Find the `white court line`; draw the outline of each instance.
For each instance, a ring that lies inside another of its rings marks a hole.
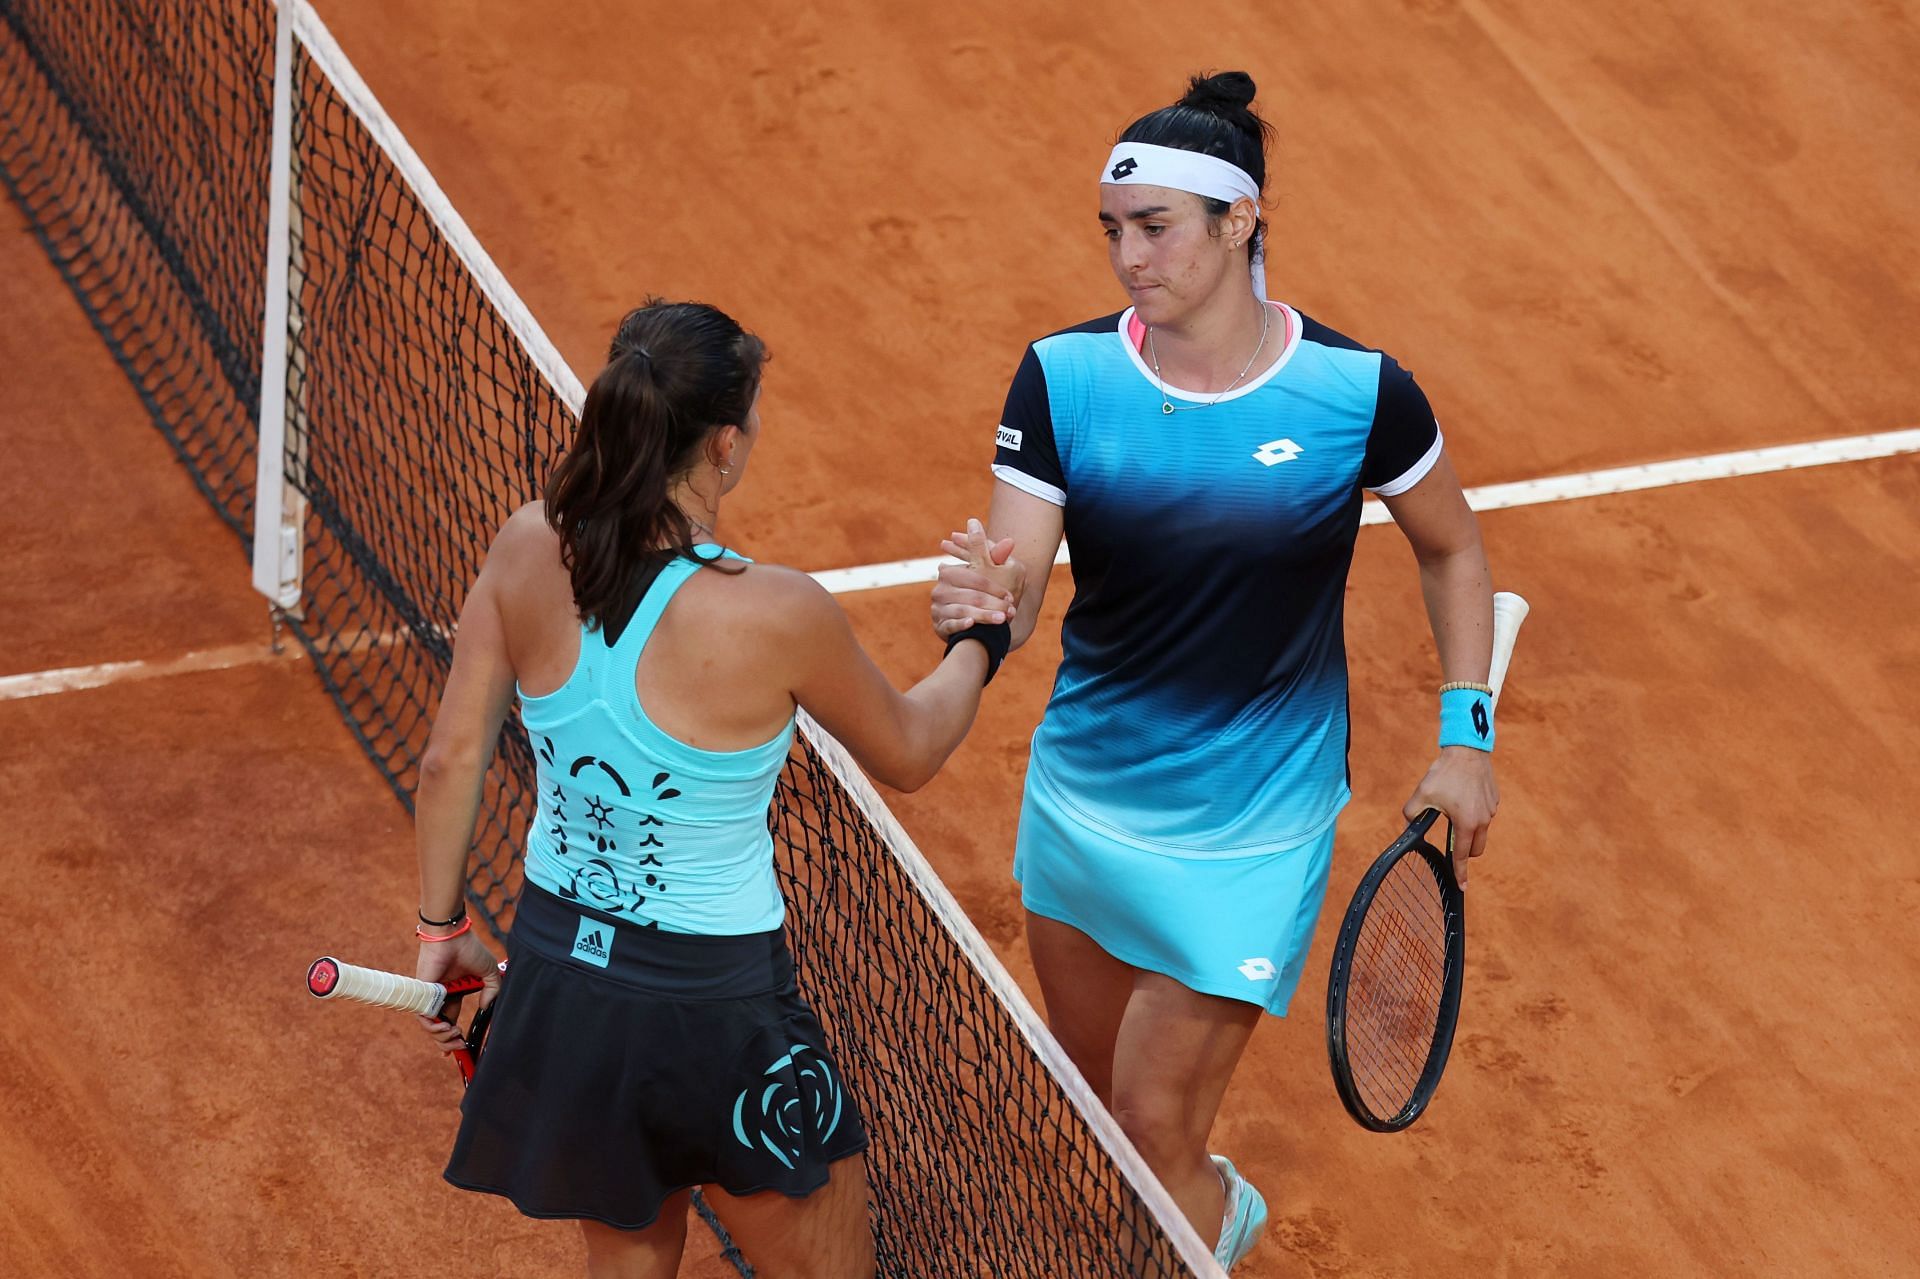
[[[0,702],[96,688],[191,673],[223,670],[278,661],[299,661],[307,658],[306,649],[289,635],[277,652],[271,644],[245,643],[189,652],[173,659],[111,662],[0,677]],[[322,645],[323,655],[348,654],[392,646],[412,638],[409,631],[379,633],[335,646]]]
[[[1920,452],[1920,428],[1742,451],[1468,489],[1468,502],[1477,511],[1496,510],[1717,479]],[[219,670],[277,660],[298,660],[306,656],[297,644],[288,643],[278,655],[266,644],[245,644],[192,652],[170,660],[116,662],[0,677],[0,702],[196,672]],[[945,557],[926,558],[816,572],[811,575],[836,594],[933,581]],[[1388,515],[1381,503],[1369,499],[1363,508],[1361,524],[1387,523]],[[384,646],[405,636],[385,633],[346,646],[351,649]],[[1054,562],[1070,562],[1064,544]]]
[[[1488,511],[1697,482],[1920,452],[1920,427],[1799,444],[1747,450],[1468,489],[1466,495],[1473,510]],[[954,562],[943,555],[811,573],[811,577],[836,594],[931,582],[942,564]],[[1363,506],[1361,525],[1389,523],[1390,518],[1383,503],[1369,498]],[[1071,562],[1065,544],[1055,558],[1056,565]]]
[[[304,658],[304,652],[292,644],[276,654],[269,644],[242,644],[191,652],[169,660],[113,662],[0,677],[0,701],[16,700],[190,673],[221,670],[274,661]]]

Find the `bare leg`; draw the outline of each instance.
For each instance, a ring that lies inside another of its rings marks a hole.
[[[1136,979],[1116,1043],[1112,1109],[1118,1121],[1204,1241],[1214,1244],[1221,1233],[1225,1194],[1219,1174],[1208,1157],[1207,1139],[1226,1089],[1262,1011],[1251,1003],[1199,993],[1164,975],[1136,970]]]
[[[1082,931],[1064,923],[1028,911],[1027,930],[1032,961],[1042,988],[1049,1027],[1105,1106],[1112,1108],[1115,1050],[1122,1023],[1134,991],[1137,970],[1111,956]]]
[[[865,1157],[859,1154],[833,1163],[829,1182],[804,1199],[795,1199],[774,1190],[736,1198],[715,1186],[708,1194],[714,1209],[761,1279],[871,1279],[875,1272],[873,1240],[867,1216],[868,1188]]]
[[[579,1223],[587,1245],[587,1279],[675,1279],[685,1242],[687,1209],[690,1203],[690,1193],[682,1190],[664,1201],[658,1220],[651,1226],[637,1231],[622,1230],[597,1222],[583,1220]]]

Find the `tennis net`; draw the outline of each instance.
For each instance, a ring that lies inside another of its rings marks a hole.
[[[194,479],[243,541],[254,539],[256,500],[291,531],[280,565],[284,619],[393,793],[409,807],[458,612],[494,528],[535,494],[571,432],[582,389],[304,0],[0,0],[0,175]],[[1219,1272],[919,852],[838,745],[805,718],[771,812],[798,976],[870,1121],[874,1229],[883,1275],[929,1279],[945,1276],[1184,1276]],[[468,890],[475,909],[500,934],[510,925],[532,796],[533,754],[517,721],[505,728],[488,779]]]

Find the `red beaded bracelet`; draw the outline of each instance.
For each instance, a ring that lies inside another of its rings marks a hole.
[[[420,927],[416,925],[416,937],[423,942],[439,942],[452,940],[470,931],[472,926],[472,918],[469,916],[462,920],[460,927],[449,933],[437,935],[431,935],[424,932]]]

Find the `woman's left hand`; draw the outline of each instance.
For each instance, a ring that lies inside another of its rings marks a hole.
[[[1491,753],[1460,746],[1442,747],[1438,756],[1405,805],[1404,816],[1410,822],[1428,808],[1440,810],[1451,823],[1453,863],[1458,883],[1465,889],[1468,879],[1468,861],[1485,852],[1489,826],[1498,808],[1499,796],[1493,773]]]

